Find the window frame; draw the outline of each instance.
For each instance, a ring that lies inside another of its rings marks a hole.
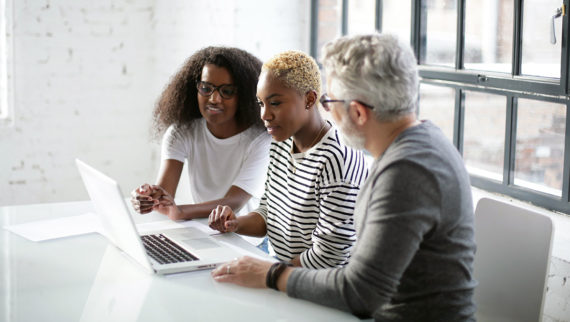
[[[512,74],[464,69],[463,55],[465,44],[465,0],[457,0],[457,26],[455,68],[438,67],[419,64],[421,57],[425,57],[425,34],[427,18],[426,7],[427,0],[411,0],[411,32],[409,41],[418,59],[420,82],[433,85],[451,87],[455,89],[455,97],[453,143],[461,154],[463,154],[464,108],[464,90],[475,91],[506,96],[507,105],[506,109],[505,140],[503,175],[503,180],[500,182],[470,174],[471,185],[489,191],[507,195],[545,208],[570,214],[570,104],[569,87],[570,67],[569,34],[569,0],[563,0],[561,5],[565,6],[565,14],[562,18],[562,35],[558,35],[561,42],[560,69],[560,79],[554,78],[521,75],[523,11],[523,0],[514,0],[512,63]],[[524,187],[514,185],[518,98],[530,99],[566,105],[562,194],[558,197]],[[318,21],[318,0],[312,0],[311,5],[312,12],[311,31],[311,54],[316,58],[317,49]],[[346,35],[348,28],[348,0],[342,0],[341,35]],[[382,26],[383,0],[376,0],[376,30],[381,32]]]

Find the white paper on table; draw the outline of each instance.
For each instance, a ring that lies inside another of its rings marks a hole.
[[[4,226],[3,228],[32,241],[42,241],[46,240],[73,236],[101,231],[100,224],[96,214],[92,213],[87,213],[81,215],[64,217],[60,218],[37,221],[28,223]]]

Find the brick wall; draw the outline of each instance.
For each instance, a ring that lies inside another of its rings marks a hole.
[[[154,181],[159,160],[158,143],[150,141],[150,122],[153,105],[169,78],[192,52],[207,45],[227,45],[241,47],[264,59],[282,50],[289,49],[308,50],[309,24],[309,2],[280,0],[261,6],[259,1],[212,1],[104,0],[14,1],[13,34],[14,121],[11,125],[0,123],[0,205],[24,204],[88,199],[74,164],[74,157],[82,158],[117,179],[126,193],[144,181]]]

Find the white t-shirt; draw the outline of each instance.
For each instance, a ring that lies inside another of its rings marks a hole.
[[[271,138],[263,129],[251,127],[244,131],[229,138],[223,139],[216,138],[208,129],[206,125],[206,120],[202,118],[195,121],[190,130],[182,131],[174,125],[170,125],[163,137],[161,160],[172,159],[182,162],[188,161],[187,165],[192,199],[195,203],[199,203],[222,198],[233,184],[253,196],[241,212],[251,210],[256,208],[264,191],[264,183],[269,161],[269,149]]]

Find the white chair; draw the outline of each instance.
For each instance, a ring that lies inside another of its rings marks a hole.
[[[477,307],[476,319],[481,322],[508,321],[519,322],[530,321],[534,322],[541,321],[548,270],[550,261],[553,227],[551,219],[545,215],[511,204],[483,197],[478,203],[475,213],[475,234],[477,245],[474,266],[474,275],[479,284],[475,290],[475,300]]]

